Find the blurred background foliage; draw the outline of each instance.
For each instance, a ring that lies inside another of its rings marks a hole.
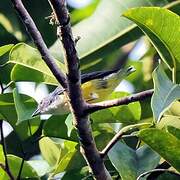
[[[57,84],[57,82],[42,60],[39,54],[35,48],[32,41],[12,6],[10,0],[0,1],[0,47],[0,80],[4,87],[9,84],[9,86],[4,93],[0,95],[0,116],[4,121],[6,132],[5,132],[7,146],[8,158],[14,176],[18,174],[17,168],[21,165],[22,157],[25,161],[22,173],[22,177],[26,177],[46,179],[48,175],[64,179],[92,179],[92,175],[88,171],[86,164],[79,151],[78,138],[75,130],[72,125],[72,118],[71,114],[68,115],[47,117],[47,116],[32,118],[31,115],[37,104],[34,99],[39,102],[48,92],[53,90]],[[121,15],[131,7],[155,6],[159,6],[167,8],[179,15],[180,13],[180,2],[171,0],[139,0],[135,1],[131,0],[92,0],[84,6],[80,8],[74,7],[74,2],[68,1],[68,5],[70,13],[73,30],[73,34],[75,38],[80,37],[76,47],[80,58],[80,62],[82,73],[120,68],[132,65],[136,68],[136,72],[124,80],[113,93],[106,99],[110,99],[127,96],[129,94],[153,88],[153,84],[152,71],[157,67],[160,56],[157,51],[140,29],[131,21]],[[123,138],[113,149],[109,154],[105,161],[106,166],[114,178],[120,178],[130,180],[136,179],[139,174],[152,169],[156,167],[164,161],[161,156],[166,160],[172,159],[157,150],[158,154],[138,140],[137,136],[133,136]],[[151,107],[151,99],[100,111],[92,114],[91,117],[93,132],[97,146],[101,151],[108,142],[118,130],[128,125],[144,122],[152,122],[154,118]],[[49,24],[50,18],[51,10],[47,0],[22,0],[34,20],[46,43],[61,69],[64,69],[62,46],[56,35],[56,26]],[[163,117],[162,121],[157,125],[161,130],[169,122],[167,118],[169,118],[176,129],[179,124],[179,102],[177,101],[164,113],[174,117]],[[170,80],[171,74],[164,61],[162,65]],[[148,145],[149,140],[145,135],[147,134],[143,132],[139,135]],[[7,174],[1,168],[0,173],[4,175],[0,177],[3,180],[8,178]],[[177,160],[173,160],[172,166],[178,170]],[[0,161],[3,162],[2,148],[0,145]],[[177,82],[180,82],[179,73],[180,69],[178,67],[177,72]],[[160,132],[155,131],[154,140],[158,140],[157,138]],[[171,138],[168,133],[164,133],[162,138]],[[167,173],[166,178],[173,175]],[[151,144],[154,150],[158,148]],[[129,130],[127,134],[132,134]],[[134,165],[138,163],[138,168]],[[167,81],[166,77],[163,82]],[[25,82],[29,83],[28,87]],[[152,136],[151,132],[147,132]],[[173,176],[174,179],[178,177]]]

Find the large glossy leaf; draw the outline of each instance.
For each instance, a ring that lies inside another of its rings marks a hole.
[[[180,98],[180,86],[171,82],[168,78],[163,69],[161,65],[159,65],[155,70],[153,73],[153,79],[155,88],[154,95],[153,93],[151,104],[154,116],[156,121],[159,121],[162,115],[167,109],[175,100]]]
[[[52,141],[51,139],[47,137],[43,137],[39,142],[39,146],[41,151],[41,153],[44,158],[49,164],[50,166],[54,167],[58,162],[60,158],[61,154],[61,146]]]
[[[47,78],[52,80],[52,82],[56,82],[56,84],[58,84],[56,80],[51,72],[47,66],[42,59],[41,56],[37,50],[28,45],[23,43],[20,43],[18,44],[12,48],[12,49],[9,56],[9,63],[13,63],[21,65],[32,69],[31,72],[32,70],[36,70],[35,73],[37,73],[30,76],[34,77],[34,80],[39,79],[36,77],[33,76],[35,75],[39,75],[39,73],[42,77],[40,78]],[[57,61],[56,62],[57,64],[62,71],[64,71],[64,65],[61,63]],[[18,74],[18,79],[20,78],[25,80],[27,79],[23,78],[24,73],[20,73],[22,74]],[[13,70],[11,76],[14,77],[13,73],[15,73],[17,74],[16,70]],[[27,75],[25,72],[25,77],[27,77]],[[19,68],[18,71],[19,73]],[[14,79],[16,78],[11,78]],[[29,73],[28,71],[27,73]]]
[[[128,179],[134,180],[142,173],[152,169],[156,167],[160,159],[159,155],[152,151],[149,147],[145,146],[143,146],[137,150],[136,151],[127,146],[127,145],[120,142],[118,142],[110,151],[107,156],[111,159],[110,160],[119,173],[122,179],[125,180],[130,180]]]
[[[155,168],[158,164],[160,160],[160,156],[150,148],[146,145],[145,145],[143,146],[142,146],[136,150],[137,159],[138,165],[138,176],[144,172],[146,172],[150,170]]]
[[[137,167],[133,165],[136,164],[136,155],[135,151],[130,148],[126,145],[122,143],[118,142],[110,151],[108,154],[108,156],[110,160],[121,176],[123,180],[127,180],[132,179],[130,180],[135,180],[137,175]]]
[[[11,80],[16,82],[21,81],[30,81],[40,83],[44,83],[52,85],[56,85],[57,87],[57,82],[55,78],[39,71],[34,69],[30,68],[17,64],[13,67],[13,68],[11,72]],[[33,73],[33,77],[32,75]]]
[[[138,135],[139,137],[140,138],[154,150],[158,153],[168,162],[175,168],[179,171],[180,171],[180,140],[171,134],[162,130],[157,129],[153,128],[148,128],[150,129],[145,129],[140,131]]]
[[[179,49],[180,43],[179,39],[180,35],[180,31],[178,30],[180,26],[180,17],[176,14],[166,9],[154,7],[152,8],[147,7],[143,7],[141,8],[137,8],[129,10],[125,13],[124,12],[124,16],[135,22],[143,31],[149,38],[161,57],[167,65],[172,69],[175,65],[176,66],[180,67],[180,56]]]
[[[66,151],[65,155],[61,158],[60,157],[59,161],[56,166],[54,172],[53,170],[53,174],[55,174],[66,171],[71,164],[75,154],[77,151],[76,147],[77,143],[73,142],[65,141],[64,144]],[[80,162],[75,162],[78,163]]]
[[[112,52],[112,51],[129,42],[136,39],[142,35],[140,31],[129,21],[122,17],[120,17],[122,13],[124,13],[128,8],[144,6],[165,5],[168,1],[161,1],[161,2],[153,0],[135,0],[137,1],[129,0],[124,1],[116,0],[111,1],[107,0],[102,0],[98,6],[96,10],[92,16],[82,21],[73,27],[73,33],[74,37],[79,36],[82,38],[78,41],[77,45],[77,49],[82,65],[89,63],[89,61],[95,61],[100,58]],[[59,53],[61,48],[59,40],[51,47],[51,51],[57,59],[63,59],[63,54]]]

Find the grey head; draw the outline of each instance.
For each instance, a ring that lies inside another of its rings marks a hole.
[[[63,95],[64,89],[61,88],[63,87],[57,87],[54,91],[47,96],[41,100],[41,101],[38,105],[37,109],[33,112],[32,117],[42,114],[48,114],[53,113],[53,110],[56,109],[56,108],[60,102],[61,104],[62,102],[61,98],[60,100],[60,95],[64,96]]]

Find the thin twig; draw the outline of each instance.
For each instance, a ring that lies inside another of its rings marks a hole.
[[[12,174],[11,173],[8,162],[7,153],[6,149],[6,145],[3,132],[3,120],[0,120],[0,127],[1,141],[3,149],[3,152],[5,160],[5,170],[6,172],[9,176],[11,180],[14,180],[14,178]]]
[[[9,167],[7,155],[6,146],[5,140],[3,132],[3,121],[4,120],[0,119],[0,130],[1,140],[3,151],[4,156],[5,160],[5,170],[6,172],[9,176],[11,180],[15,180],[14,179],[13,175],[12,175]],[[3,84],[0,79],[1,94],[2,93],[3,95],[5,88],[4,90]]]
[[[134,94],[129,96],[117,99],[104,101],[102,102],[91,104],[87,104],[86,110],[84,110],[88,113],[93,113],[93,112],[108,108],[122,105],[126,105],[133,102],[138,101],[144,100],[145,99],[151,97],[154,91],[155,90],[151,89],[149,90],[143,91],[139,93]]]
[[[55,61],[54,57],[51,55],[43,39],[34,22],[29,14],[25,8],[21,0],[11,0],[13,4],[15,9],[19,15],[26,28],[33,40],[41,55],[43,59],[49,68],[60,84],[66,89],[67,86],[66,81],[65,75],[61,72]]]
[[[80,86],[81,86],[81,79],[79,67],[79,58],[78,58],[72,33],[69,14],[67,9],[65,0],[49,0],[55,16],[58,25],[58,34],[64,48],[65,56],[65,62],[67,69],[68,94],[68,96],[70,101],[69,105],[72,113],[74,117],[73,119],[73,123],[77,129],[81,144],[81,152],[92,171],[94,176],[97,180],[110,180],[112,179],[104,164],[96,147],[94,139],[92,135],[92,131],[90,122],[88,114],[84,113],[85,105],[84,99],[83,99]]]
[[[21,164],[18,175],[16,179],[19,180],[21,179],[22,170],[23,170],[24,161],[25,161],[23,157]]]
[[[104,158],[113,147],[122,137],[124,134],[125,133],[130,130],[136,128],[144,126],[149,126],[152,124],[150,123],[142,123],[140,124],[130,125],[123,128],[116,134],[115,135],[105,147],[101,152],[101,157]]]
[[[180,177],[180,175],[176,173],[171,170],[165,169],[154,169],[152,170],[151,170],[141,174],[142,175],[138,176],[137,180],[139,180],[143,177],[151,173],[156,172],[168,172],[175,175]]]

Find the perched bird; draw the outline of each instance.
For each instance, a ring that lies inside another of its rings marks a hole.
[[[82,94],[85,100],[90,103],[95,102],[101,101],[105,99],[106,99],[106,97],[112,93],[114,89],[118,86],[121,81],[130,74],[135,71],[134,67],[130,66],[130,67],[118,70],[104,71],[95,72],[84,75],[81,76],[81,78],[82,86],[81,84]],[[63,94],[64,90],[63,88],[59,86],[51,93],[46,97],[42,99],[34,113],[31,115],[34,116],[42,114],[60,114],[65,114],[69,113],[69,106],[65,95]]]

